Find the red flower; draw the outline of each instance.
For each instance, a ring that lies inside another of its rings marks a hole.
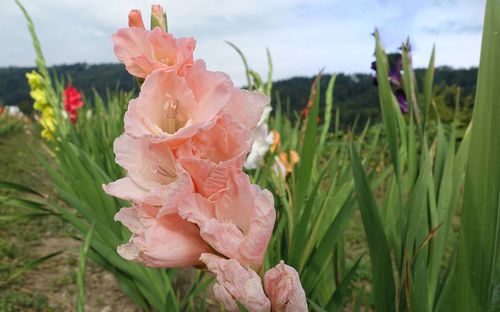
[[[81,98],[81,95],[76,88],[75,88],[70,85],[69,85],[65,88],[64,93],[64,107],[66,111],[69,115],[70,116],[70,120],[72,123],[76,123],[77,117],[77,112],[76,110],[84,105],[84,103]]]
[[[309,107],[310,106],[306,107],[302,110],[301,115],[301,116],[303,119],[307,119],[309,111]],[[317,120],[317,122],[320,122],[320,118],[318,115]]]

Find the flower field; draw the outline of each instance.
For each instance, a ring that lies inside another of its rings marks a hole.
[[[335,74],[322,86],[323,70],[317,74],[301,112],[293,112],[273,89],[273,64],[277,62],[267,50],[268,72],[257,73],[236,44],[228,43],[241,58],[247,84],[241,89],[224,72],[208,70],[202,54],[194,55],[197,39],[170,34],[165,9],[155,4],[148,13],[132,10],[112,36],[113,53],[137,84],[139,92],[111,91],[84,95],[70,77],[49,71],[30,13],[16,0],[26,20],[36,54],[36,69],[25,75],[35,113],[28,117],[12,107],[1,108],[0,119],[0,311],[260,311],[264,312],[339,311],[494,311],[500,309],[497,247],[500,234],[500,129],[496,120],[500,114],[500,79],[500,2],[487,0],[477,84],[473,113],[462,107],[460,87],[452,92],[454,107],[443,117],[436,103],[440,94],[434,83],[436,50],[430,51],[423,79],[416,79],[410,40],[403,42],[398,53],[387,54],[377,29],[373,32],[374,55],[371,67],[380,107],[380,117],[346,127],[340,127],[340,109],[332,99],[337,90]]]

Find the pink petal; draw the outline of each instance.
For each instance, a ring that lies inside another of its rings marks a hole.
[[[227,74],[220,72],[207,71],[203,60],[196,60],[187,77],[187,82],[195,97],[198,105],[193,113],[193,119],[197,122],[206,122],[213,119],[226,104],[228,101],[234,88],[234,86],[231,80]]]
[[[243,265],[258,269],[262,264],[263,258],[272,233],[276,216],[272,195],[266,190],[261,190],[258,186],[250,184],[249,177],[241,173],[230,177],[227,189],[213,195],[213,201],[206,198],[199,194],[195,194],[178,205],[180,217],[199,225],[201,237],[216,250],[227,257],[236,259]]]
[[[299,275],[294,268],[285,264],[282,260],[278,265],[265,273],[264,278],[264,288],[271,301],[272,307],[272,311],[289,312],[306,312],[308,311],[305,293],[300,281]]]
[[[186,75],[193,64],[193,52],[196,44],[194,38],[184,38],[176,39],[170,34],[166,33],[157,27],[151,31],[144,29],[140,12],[132,10],[129,16],[129,23],[132,27],[121,29],[113,36],[114,51],[118,59],[125,64],[127,71],[136,77],[145,78],[157,69],[163,70],[172,71],[180,75]]]
[[[103,190],[108,194],[112,196],[120,198],[126,200],[138,200],[148,191],[136,184],[133,180],[128,177],[123,178],[103,186]]]
[[[254,130],[261,117],[265,106],[269,103],[269,98],[265,95],[261,93],[238,89],[234,89],[230,99],[222,111],[222,114],[228,114],[232,116],[250,130]]]
[[[147,31],[143,28],[133,27],[131,28],[126,28],[118,30],[116,34],[114,34],[112,38],[114,45],[114,52],[117,58],[123,63],[124,63],[127,69],[132,75],[143,78],[147,76],[148,73],[146,67],[149,59],[151,55],[151,51],[147,36]],[[138,58],[139,56],[141,65],[135,63],[138,59],[134,60],[134,58]]]
[[[210,116],[205,115],[202,121],[198,117],[201,104],[197,102],[192,91],[185,78],[177,76],[177,74],[173,72],[159,70],[154,72],[146,78],[138,98],[129,102],[128,110],[125,115],[125,131],[130,135],[137,138],[145,137],[156,143],[168,143],[170,147],[174,148],[197,133],[200,128],[207,127],[216,122],[216,112]],[[177,108],[174,117],[177,131],[173,132],[168,132],[168,111],[169,103],[177,103]],[[214,102],[214,106],[220,105]]]
[[[215,216],[214,209],[214,203],[200,195],[201,194],[194,193],[183,201],[178,204],[178,208],[179,214],[182,218],[201,227],[202,226]]]
[[[135,138],[127,134],[124,134],[115,140],[114,148],[116,156],[116,162],[127,170],[127,177],[105,186],[105,191],[114,196],[127,200],[139,201],[158,206],[162,206],[162,215],[172,213],[176,213],[176,206],[178,202],[184,199],[184,197],[194,192],[193,184],[189,176],[182,168],[177,166],[170,149],[167,145],[156,144],[150,143],[147,138]]]
[[[250,131],[227,116],[219,119],[216,124],[208,129],[202,129],[188,142],[179,147],[177,154],[179,161],[186,170],[192,177],[198,192],[207,197],[209,197],[225,188],[230,175],[235,174],[240,171],[251,142],[251,135]]]
[[[198,228],[194,225],[182,219],[177,215],[173,214],[158,218],[153,216],[157,208],[147,205],[135,205],[131,208],[124,208],[116,215],[115,219],[124,223],[134,233],[128,243],[119,247],[118,252],[121,256],[128,260],[140,262],[147,266],[156,267],[185,267],[199,264],[199,258],[202,253],[211,250],[199,236]]]
[[[200,260],[205,263],[209,271],[216,274],[217,281],[214,285],[214,294],[217,300],[223,304],[228,311],[240,311],[235,301],[238,301],[250,311],[261,312],[266,312],[270,311],[270,301],[265,295],[262,287],[262,283],[260,278],[253,270],[244,268],[234,259],[227,260],[212,254],[201,254]]]

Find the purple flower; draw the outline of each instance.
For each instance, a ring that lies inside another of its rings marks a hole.
[[[405,93],[404,92],[402,89],[398,89],[395,91],[395,95],[400,107],[401,111],[404,113],[408,113],[408,107]]]
[[[404,114],[408,112],[408,107],[405,93],[403,87],[403,79],[402,72],[403,68],[402,59],[402,55],[399,53],[388,54],[389,68],[388,79],[392,88],[393,92],[397,99],[401,110]],[[376,86],[378,86],[378,81],[375,73],[372,83]],[[371,65],[371,69],[376,72],[377,68],[375,60]]]

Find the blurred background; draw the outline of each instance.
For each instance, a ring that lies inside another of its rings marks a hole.
[[[194,56],[205,59],[208,69],[224,71],[229,74],[238,86],[246,85],[245,72],[240,57],[225,41],[230,41],[239,47],[246,56],[251,68],[265,77],[268,69],[266,47],[270,50],[273,60],[274,95],[279,94],[282,101],[290,104],[291,112],[300,113],[304,108],[313,76],[324,67],[326,75],[321,83],[325,87],[330,74],[337,74],[336,90],[333,101],[341,108],[340,122],[344,126],[350,126],[358,115],[362,121],[379,117],[379,107],[376,89],[373,85],[370,65],[373,60],[374,40],[371,35],[376,26],[380,31],[382,41],[388,53],[397,53],[402,42],[410,37],[413,66],[419,80],[424,72],[417,69],[427,67],[432,47],[436,47],[436,95],[445,101],[444,106],[454,107],[454,88],[461,87],[463,106],[470,106],[474,97],[482,27],[484,0],[427,0],[421,1],[369,0],[258,0],[228,1],[171,0],[160,2],[167,10],[169,31],[178,37],[191,36],[198,40]],[[94,89],[105,97],[107,89],[119,89],[137,92],[137,85],[113,55],[111,36],[120,28],[127,27],[127,16],[130,9],[137,8],[141,10],[148,25],[151,1],[111,0],[105,2],[94,0],[55,1],[49,0],[24,0],[24,4],[32,16],[48,65],[53,66],[60,75],[70,75],[75,86],[88,96]],[[25,114],[33,111],[24,74],[33,68],[35,56],[25,22],[14,1],[2,1],[0,13],[0,41],[6,43],[0,51],[0,105],[18,105]],[[450,113],[440,112],[446,117]]]
[[[166,9],[169,22],[169,29],[176,37],[191,36],[197,39],[196,56],[204,58],[209,68],[227,72],[239,86],[245,83],[241,62],[237,54],[226,44],[225,40],[233,42],[243,50],[253,68],[263,73],[268,67],[264,48],[269,47],[274,59],[274,79],[284,79],[296,76],[311,76],[324,66],[327,72],[358,73],[369,73],[372,58],[374,42],[370,35],[376,26],[380,30],[383,42],[388,51],[396,50],[405,39],[410,35],[413,51],[414,67],[426,67],[433,44],[437,47],[436,66],[447,65],[458,68],[478,66],[481,28],[485,0],[433,0],[415,1],[401,0],[222,0],[212,1],[190,0],[170,0],[160,2]],[[127,13],[132,8],[139,8],[145,17],[149,15],[151,1],[113,0],[104,1],[90,0],[57,1],[53,0],[24,0],[24,4],[34,20],[49,65],[82,63],[95,64],[117,62],[112,51],[111,35],[119,28],[127,26]],[[0,6],[0,41],[4,43],[0,53],[0,66],[33,66],[35,57],[28,32],[20,11],[13,1],[4,0]]]

